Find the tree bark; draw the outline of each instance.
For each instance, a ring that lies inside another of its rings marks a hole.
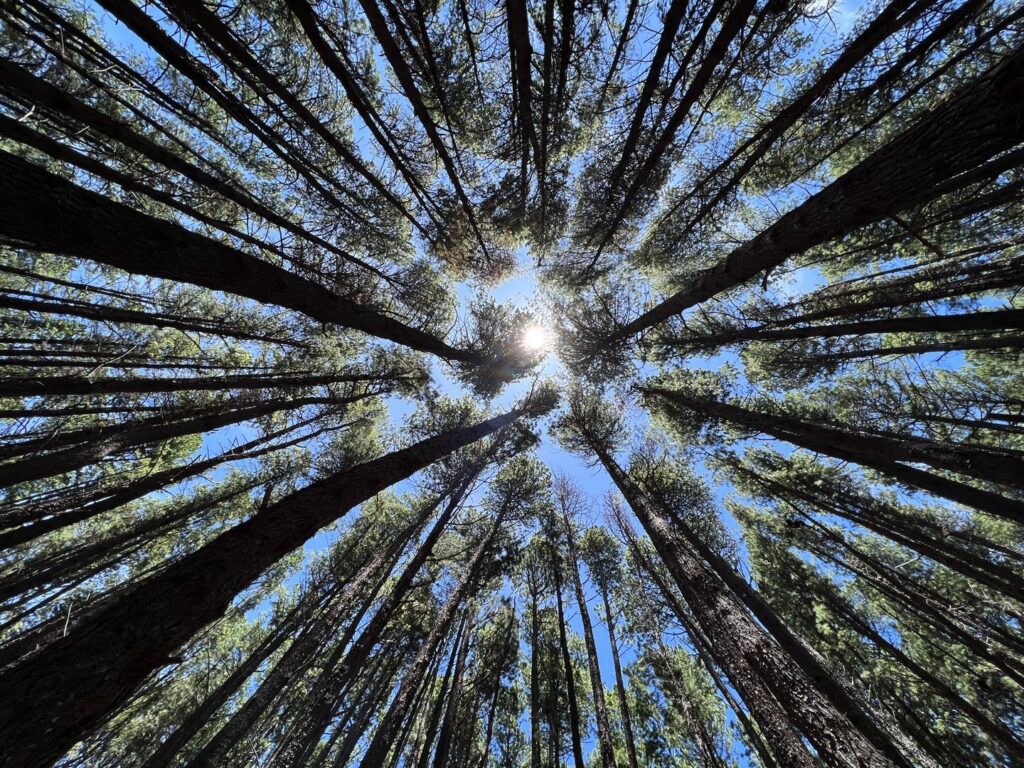
[[[297,717],[280,748],[282,764],[304,754],[306,746],[327,726],[338,694],[364,663],[379,640],[384,630],[412,589],[415,577],[432,552],[434,547],[463,501],[467,492],[485,464],[480,463],[469,469],[467,474],[455,487],[445,507],[424,539],[359,637],[347,651],[342,661],[322,677],[308,697],[305,711]]]
[[[474,627],[475,611],[470,609],[467,615],[461,640],[455,669],[446,704],[445,713],[434,754],[433,768],[446,768],[449,761],[462,691],[463,681],[467,658],[469,650],[469,640]]]
[[[576,600],[579,608],[588,660],[588,668],[594,701],[595,717],[601,765],[605,768],[615,768],[615,757],[612,742],[603,682],[599,664],[591,619],[579,571],[579,563],[574,534],[567,511],[563,508],[563,519],[565,526],[570,568]]]
[[[558,616],[559,638],[559,643],[569,711],[570,731],[575,768],[585,768],[585,763],[582,751],[582,732],[572,658],[569,650],[562,594],[562,588],[559,562],[555,561],[553,565],[555,576],[555,593]]]
[[[504,504],[495,516],[489,528],[477,546],[469,562],[466,566],[464,575],[450,595],[436,618],[435,623],[411,666],[407,671],[391,705],[380,721],[360,764],[362,768],[380,768],[391,746],[389,741],[395,729],[405,716],[419,682],[442,640],[448,633],[456,613],[470,596],[476,585],[476,578],[481,565],[502,525],[508,506]]]
[[[312,405],[344,405],[364,398],[359,396],[352,398],[312,397],[289,400],[276,399],[269,402],[231,410],[219,410],[191,417],[186,413],[184,418],[167,422],[161,417],[137,425],[123,424],[114,427],[85,430],[81,442],[40,456],[24,457],[0,465],[0,488],[72,472],[133,448],[177,437],[207,432],[282,411],[296,409]],[[68,432],[67,437],[78,436]]]
[[[837,766],[875,766],[889,768],[895,764],[861,734],[846,715],[838,710],[818,688],[820,681],[806,677],[784,649],[775,643],[744,609],[722,581],[676,536],[668,522],[657,514],[641,491],[600,444],[591,444],[599,459],[640,520],[702,629],[716,642],[712,652],[771,739],[773,746],[790,765],[812,766],[810,756],[789,729],[781,729],[773,716],[762,708],[761,696],[751,696],[751,687],[767,686],[771,694],[784,708],[793,725],[800,729],[827,763]]]
[[[615,619],[612,612],[607,589],[602,589],[601,592],[615,675],[617,695],[629,768],[638,768],[636,749],[632,723],[621,665],[617,640],[614,625]]]

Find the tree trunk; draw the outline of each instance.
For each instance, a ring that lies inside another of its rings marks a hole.
[[[228,700],[291,635],[296,626],[295,620],[300,612],[300,606],[296,606],[285,620],[278,623],[268,635],[224,681],[179,723],[175,729],[160,745],[144,764],[142,768],[166,768],[182,750],[212,718]]]
[[[101,724],[155,669],[174,662],[173,652],[198,630],[224,613],[233,598],[275,562],[354,506],[456,450],[515,422],[525,411],[518,409],[429,439],[316,482],[274,504],[165,570],[127,590],[87,625],[62,638],[0,677],[0,683],[8,694],[0,708],[0,731],[4,741],[21,745],[11,767],[47,766]]]
[[[712,197],[691,217],[685,233],[691,232],[748,174],[753,167],[768,151],[807,111],[819,99],[823,96],[843,77],[855,68],[883,42],[924,14],[931,4],[918,0],[897,0],[886,5],[813,83],[731,153],[729,157],[704,177],[702,183],[694,186],[694,190],[709,188],[730,163],[753,145],[752,150],[723,186],[715,191]],[[673,214],[693,196],[691,192],[664,214],[662,220]],[[981,5],[987,0],[969,0],[964,7]]]
[[[670,404],[736,423],[810,450],[875,469],[896,479],[954,501],[972,506],[999,517],[1017,522],[1024,522],[1024,502],[987,491],[917,469],[900,462],[924,462],[934,467],[1020,488],[1024,479],[1024,462],[1008,451],[987,450],[980,446],[948,445],[914,437],[895,438],[876,435],[855,433],[844,429],[814,424],[782,414],[765,414],[713,399],[692,397],[677,391],[654,387],[640,387],[645,396],[657,396]]]
[[[993,331],[1024,328],[1024,310],[1012,309],[963,314],[899,317],[823,325],[810,325],[788,328],[775,328],[770,325],[744,328],[714,334],[686,336],[667,342],[672,346],[716,347],[746,341],[773,341],[814,338],[825,338],[886,333],[923,333]],[[877,354],[892,354],[881,349]]]
[[[1024,109],[1018,86],[1024,67],[1024,49],[1019,48],[987,72],[925,116],[919,122],[754,238],[733,251],[727,258],[707,270],[690,285],[623,326],[609,337],[610,343],[622,341],[724,291],[742,284],[761,272],[815,246],[843,236],[863,226],[928,202],[941,193],[958,189],[957,175],[970,171],[1021,141]]]
[[[449,360],[473,363],[483,362],[478,354],[456,349],[437,338],[345,298],[288,271],[168,221],[149,216],[65,180],[7,152],[0,152],[0,174],[7,180],[0,190],[0,243],[68,256],[88,259],[139,274],[193,284],[297,311],[321,322],[347,327]]]
[[[245,702],[190,762],[190,766],[215,768],[224,764],[229,752],[273,703],[280,693],[302,675],[315,660],[315,655],[330,644],[331,637],[340,626],[346,627],[334,644],[338,654],[344,650],[376,596],[387,574],[408,538],[417,527],[413,525],[394,537],[392,545],[386,548],[364,566],[351,582],[347,584],[317,612],[311,623],[294,641],[278,662],[267,674]]]
[[[421,731],[418,735],[413,754],[417,759],[417,768],[428,768],[430,761],[431,749],[440,722],[445,701],[456,663],[466,623],[464,619],[457,630],[442,680],[437,688],[436,695],[431,696],[431,704],[429,713],[425,721],[421,726]],[[429,670],[427,678],[431,683],[428,689],[428,695],[433,692],[434,685],[442,654],[437,653],[433,668]]]
[[[615,757],[612,742],[603,682],[599,664],[591,619],[579,571],[579,564],[574,534],[568,513],[563,508],[563,519],[565,526],[570,568],[576,600],[579,608],[588,660],[588,668],[594,701],[595,717],[601,765],[605,768],[615,768]]]
[[[531,768],[541,768],[540,717],[540,673],[539,664],[540,652],[539,648],[540,634],[537,587],[534,583],[530,588],[531,604],[531,628],[530,685],[530,698]]]
[[[449,691],[445,714],[434,755],[433,768],[446,768],[448,764],[457,720],[466,663],[469,650],[469,641],[474,625],[475,613],[474,609],[469,609],[465,622],[452,682]]]
[[[569,711],[570,729],[575,768],[585,768],[585,763],[582,751],[582,732],[572,658],[569,650],[562,594],[562,588],[559,563],[553,562],[553,568],[555,575],[555,592],[558,615],[559,635],[559,642]]]
[[[502,525],[507,508],[504,504],[494,518],[487,532],[477,546],[471,559],[465,569],[465,574],[447,600],[436,618],[435,623],[412,665],[408,669],[387,713],[382,717],[360,764],[364,768],[380,768],[391,746],[389,741],[395,729],[405,716],[415,690],[438,646],[449,630],[456,613],[475,588],[478,571]]]
[[[282,411],[296,409],[312,405],[345,405],[370,396],[364,395],[347,398],[321,397],[298,398],[293,400],[277,399],[253,406],[225,410],[223,406],[198,415],[190,415],[187,411],[169,414],[171,421],[164,416],[134,425],[128,423],[82,431],[83,442],[42,455],[23,458],[0,465],[0,488],[63,474],[94,464],[132,448],[163,441],[177,437],[208,432]],[[69,441],[80,435],[76,432],[66,434]],[[183,415],[181,419],[173,419],[177,415]]]
[[[280,750],[282,754],[295,755],[304,753],[305,749],[328,724],[336,696],[364,663],[379,640],[383,631],[407,597],[416,575],[432,552],[433,548],[462,502],[466,493],[484,466],[483,461],[469,469],[466,475],[454,488],[447,504],[424,539],[359,637],[347,651],[342,661],[319,680],[307,700],[306,710],[292,725]],[[487,459],[494,455],[492,450]]]
[[[764,685],[785,709],[792,723],[802,731],[825,761],[834,766],[875,766],[889,768],[894,764],[857,730],[851,721],[818,690],[819,680],[811,681],[742,607],[723,582],[678,539],[669,524],[655,512],[640,491],[609,454],[597,444],[591,444],[599,459],[640,520],[681,591],[702,630],[714,639],[713,653],[772,740],[773,745],[790,765],[811,766],[810,756],[786,728],[781,735],[773,717],[762,718],[761,696],[750,696],[750,690]]]
[[[622,672],[618,646],[614,626],[615,620],[611,608],[607,589],[602,589],[601,592],[616,681],[616,688],[623,733],[629,765],[629,768],[638,768],[635,741],[624,680]]]

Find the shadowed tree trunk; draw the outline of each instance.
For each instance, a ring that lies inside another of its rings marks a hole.
[[[568,548],[568,560],[577,604],[579,608],[588,662],[588,669],[591,683],[601,765],[605,768],[615,768],[615,760],[604,690],[594,637],[593,627],[579,571],[579,561],[572,524],[565,505],[562,510]]]
[[[299,760],[312,745],[329,722],[337,696],[370,655],[388,624],[395,615],[413,587],[414,579],[425,563],[487,461],[483,460],[467,470],[466,474],[455,487],[447,503],[430,530],[359,637],[346,652],[340,663],[322,676],[307,699],[302,713],[298,715],[290,730],[284,737],[280,749],[280,760]],[[498,446],[497,438],[487,459],[493,458]]]
[[[566,624],[562,594],[560,564],[555,560],[552,565],[554,576],[559,634],[559,643],[569,711],[570,731],[574,761],[576,768],[585,768],[585,763],[582,751],[582,730],[573,665],[568,643]]]
[[[466,662],[469,650],[469,642],[475,622],[475,610],[471,608],[468,611],[464,626],[454,673],[448,696],[443,723],[439,733],[434,755],[433,768],[446,768],[451,751],[462,691]]]
[[[817,688],[820,679],[813,681],[805,676],[783,648],[777,645],[743,608],[726,586],[675,534],[666,520],[660,517],[634,483],[600,444],[591,441],[591,447],[644,526],[702,628],[715,642],[714,655],[740,692],[773,743],[790,764],[811,766],[810,756],[787,729],[782,729],[761,706],[770,697],[781,703],[792,723],[804,733],[821,756],[830,764],[889,767],[894,763],[861,734],[846,715],[838,710]],[[770,691],[751,696],[751,684],[756,688],[766,685]]]
[[[488,553],[503,523],[509,504],[503,504],[476,548],[469,562],[466,566],[464,575],[450,595],[436,618],[435,623],[415,660],[408,670],[386,714],[382,717],[372,740],[363,756],[360,765],[364,768],[379,768],[392,746],[389,741],[395,729],[406,715],[414,693],[439,644],[448,633],[456,613],[474,590],[483,559]]]
[[[640,387],[644,395],[660,398],[672,406],[681,407],[753,429],[810,450],[875,469],[901,482],[1015,522],[1024,521],[1024,502],[909,466],[906,462],[923,462],[939,468],[1017,487],[1024,481],[1024,461],[1006,452],[989,451],[980,446],[943,444],[919,438],[896,438],[876,435],[855,433],[850,430],[813,424],[781,414],[766,414],[709,398],[693,397],[679,391],[656,387]]]
[[[7,180],[0,190],[0,241],[16,247],[29,247],[46,252],[88,259],[139,274],[180,281],[249,298],[270,305],[292,309],[321,322],[344,326],[447,359],[473,363],[481,362],[477,354],[456,349],[437,338],[341,296],[288,271],[170,222],[146,215],[65,180],[13,155],[0,151],[0,172]]]
[[[617,696],[629,768],[638,768],[635,741],[622,670],[618,645],[614,625],[615,619],[611,607],[607,589],[601,589],[601,593],[615,675]]]

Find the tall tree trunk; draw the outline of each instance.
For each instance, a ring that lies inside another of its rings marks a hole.
[[[928,202],[940,194],[953,191],[962,183],[956,177],[974,169],[1024,140],[1024,105],[1017,85],[1024,70],[1024,48],[1018,48],[987,72],[924,116],[919,122],[745,244],[684,288],[614,332],[608,341],[621,342],[701,302],[741,284],[765,270],[777,266],[791,256],[844,235],[880,219]]]
[[[132,478],[117,484],[105,484],[107,477],[99,478],[98,489],[69,497],[59,496],[34,504],[28,503],[0,515],[0,549],[11,547],[30,541],[52,531],[81,522],[101,513],[113,510],[152,493],[196,476],[226,462],[255,458],[290,446],[320,434],[322,430],[282,443],[261,447],[265,443],[308,425],[322,417],[318,414],[312,418],[267,434],[210,458]]]
[[[868,467],[929,492],[1015,522],[1024,522],[1024,502],[918,469],[902,462],[924,462],[936,467],[1018,487],[1024,478],[1024,461],[1006,452],[990,451],[980,446],[949,445],[918,438],[897,439],[875,435],[855,433],[849,430],[815,424],[780,414],[766,414],[709,398],[692,397],[678,391],[655,387],[640,387],[645,396],[661,397],[670,407],[680,407],[730,421],[813,451]]]
[[[569,650],[561,584],[560,566],[557,561],[552,564],[555,575],[555,593],[558,617],[559,641],[569,711],[570,731],[575,768],[585,768],[585,763],[582,751],[582,730],[572,658]]]
[[[0,382],[0,397],[24,397],[114,394],[136,393],[141,394],[154,394],[171,392],[226,391],[256,389],[279,389],[359,383],[369,384],[411,379],[415,374],[410,370],[408,374],[396,372],[395,376],[338,373],[316,374],[311,373],[251,374],[167,378],[155,378],[64,376],[6,379]]]
[[[540,652],[539,648],[540,634],[537,585],[532,583],[530,588],[531,608],[531,620],[530,629],[531,643],[530,666],[530,722],[531,768],[541,768],[541,748],[540,737],[541,733],[540,722],[541,718],[540,703],[540,670],[539,666]]]
[[[685,336],[667,341],[672,346],[716,347],[746,341],[775,341],[814,338],[825,338],[886,333],[933,333],[1020,329],[1024,328],[1024,309],[1010,309],[959,314],[898,317],[870,320],[864,320],[824,325],[807,325],[789,328],[776,328],[771,325],[743,328],[714,334]]]
[[[733,151],[729,157],[705,176],[701,185],[695,185],[695,190],[710,187],[728,165],[749,149],[754,147],[739,166],[690,219],[685,232],[690,232],[720,203],[735,189],[777,140],[799,120],[816,101],[822,97],[843,77],[853,70],[884,41],[921,16],[930,6],[930,2],[918,0],[897,0],[889,3],[844,49],[830,66],[795,99],[790,100],[782,110]],[[685,196],[662,216],[662,220],[673,214],[692,197],[692,193]],[[964,6],[970,11],[988,0],[969,0]]]
[[[588,660],[588,668],[594,701],[595,717],[601,765],[605,768],[615,768],[615,758],[611,735],[604,689],[591,619],[579,571],[579,563],[575,537],[567,510],[563,508],[563,521],[565,525],[570,567],[576,601],[579,608]]]
[[[818,682],[805,677],[795,662],[768,635],[743,608],[721,580],[677,536],[667,521],[660,517],[640,490],[618,465],[610,454],[597,443],[591,443],[591,447],[640,520],[685,598],[699,625],[714,641],[713,653],[772,740],[773,745],[790,765],[811,766],[810,756],[789,731],[780,732],[770,713],[762,717],[761,696],[750,696],[751,687],[767,686],[772,697],[782,704],[793,725],[800,729],[827,763],[837,766],[844,765],[890,767],[894,764],[853,726],[853,722],[818,690]]]
[[[454,671],[466,624],[465,616],[456,633],[443,677],[434,696],[430,696],[430,710],[421,728],[414,753],[417,758],[417,768],[429,768],[430,763],[431,749],[442,715],[447,694]],[[432,675],[429,669],[427,677],[431,684],[428,695],[433,691],[437,670],[440,665],[441,654],[437,653]]]
[[[723,698],[736,714],[750,746],[756,751],[760,762],[765,768],[778,768],[778,763],[771,752],[776,751],[783,754],[792,747],[791,742],[799,740],[799,735],[789,726],[787,717],[768,689],[758,680],[752,689],[758,697],[760,712],[754,714],[759,722],[765,722],[768,714],[773,724],[770,728],[758,728],[735,699],[730,689],[725,683],[711,654],[710,641],[677,598],[671,588],[640,546],[635,534],[626,523],[619,526],[626,536],[627,545],[635,560],[639,579],[646,573],[675,617],[691,639],[696,654],[718,689]],[[690,721],[697,736],[698,747],[709,766],[719,768],[710,738],[706,736],[702,723]],[[768,748],[765,737],[766,733],[792,733],[792,738],[775,745],[774,750]],[[659,651],[668,657],[668,650],[659,636]],[[745,689],[741,685],[736,687],[742,698]]]
[[[382,677],[378,685],[374,687],[372,695],[368,695],[364,692],[357,700],[357,706],[358,710],[335,757],[332,768],[342,768],[347,765],[361,738],[366,732],[374,712],[382,706],[400,668],[400,664],[393,662],[389,674]]]
[[[288,639],[296,628],[296,620],[302,612],[301,604],[294,608],[289,616],[277,623],[272,631],[224,681],[179,723],[173,732],[160,745],[144,764],[142,768],[166,768],[182,750],[210,720],[213,716],[257,669]]]
[[[450,688],[443,722],[439,733],[434,755],[433,768],[446,768],[451,753],[461,696],[466,663],[470,645],[469,641],[474,627],[475,615],[475,609],[469,608],[467,612],[452,683]]]
[[[622,672],[618,645],[615,632],[615,620],[611,607],[607,589],[602,588],[601,593],[615,675],[617,696],[629,768],[638,768],[636,749],[631,717],[628,704],[626,689]]]
[[[339,626],[346,627],[334,644],[336,649],[333,655],[344,651],[376,596],[404,545],[430,514],[434,505],[429,505],[422,516],[394,537],[391,544],[366,563],[348,584],[335,586],[338,593],[318,611],[310,625],[301,633],[243,704],[190,762],[194,768],[223,766],[229,752],[267,710],[283,690],[305,673],[317,654],[324,649]]]
[[[506,634],[505,642],[494,681],[494,692],[488,707],[488,713],[484,733],[484,739],[481,758],[478,768],[486,768],[491,751],[491,746],[496,718],[499,699],[502,688],[502,680],[505,661],[511,653],[517,640],[517,636],[514,630],[515,624],[514,619],[510,618],[510,625]]]
[[[521,407],[471,426],[453,430],[316,482],[274,504],[163,571],[119,595],[87,625],[57,641],[0,677],[0,686],[8,693],[0,707],[0,733],[4,742],[20,744],[11,767],[48,766],[96,727],[133,693],[152,671],[175,661],[172,653],[200,629],[224,613],[233,598],[275,562],[354,506],[452,452],[515,422],[525,411]]]
[[[276,399],[266,403],[235,409],[218,408],[192,415],[187,412],[179,412],[180,418],[165,422],[164,416],[134,425],[126,423],[113,427],[84,430],[83,441],[39,456],[24,457],[0,465],[0,488],[63,474],[94,464],[132,448],[188,435],[208,432],[283,411],[297,409],[313,405],[347,405],[370,395],[348,398],[320,397],[297,398],[293,400]]]
[[[440,339],[334,293],[291,272],[165,220],[146,215],[65,180],[11,154],[0,152],[0,174],[7,180],[0,188],[0,242],[67,256],[88,259],[139,274],[197,285],[297,311],[318,321],[347,327],[449,360],[473,363],[483,362],[477,353],[455,349]]]
[[[394,616],[412,588],[415,577],[432,552],[434,547],[463,501],[464,497],[487,462],[493,458],[500,442],[497,437],[486,457],[467,469],[466,474],[455,485],[448,502],[429,532],[405,567],[388,594],[358,638],[347,651],[342,661],[319,679],[307,700],[305,711],[297,717],[280,748],[282,764],[286,764],[284,755],[301,756],[328,724],[337,695],[366,660],[379,640],[385,628]]]
[[[476,547],[470,561],[466,566],[464,575],[450,595],[436,618],[435,623],[412,665],[407,671],[391,705],[378,724],[376,732],[361,761],[362,768],[377,768],[382,765],[390,747],[389,740],[395,728],[406,714],[414,692],[437,648],[448,632],[456,613],[476,587],[477,576],[481,565],[501,527],[509,505],[502,505],[484,536]]]

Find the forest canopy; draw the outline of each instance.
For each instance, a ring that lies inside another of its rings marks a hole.
[[[1024,8],[1011,0],[17,0],[0,3],[0,760],[3,768],[399,768],[981,768],[1024,765]]]

